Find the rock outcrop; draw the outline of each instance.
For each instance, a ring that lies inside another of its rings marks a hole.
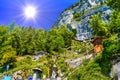
[[[79,2],[73,5],[69,8],[64,11],[63,12],[60,16],[58,20],[55,24],[54,27],[58,27],[58,28],[62,26],[63,25],[68,27],[69,28],[71,27],[76,29],[76,39],[81,41],[93,38],[93,30],[89,27],[89,23],[91,19],[92,16],[100,12],[102,13],[101,18],[108,23],[109,21],[109,16],[111,12],[110,8],[104,4],[105,0],[80,0]]]

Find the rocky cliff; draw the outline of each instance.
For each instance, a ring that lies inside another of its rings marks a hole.
[[[68,27],[68,28],[72,27],[70,28],[75,28],[77,33],[76,34],[76,39],[81,41],[93,38],[93,33],[91,32],[93,32],[91,28],[89,27],[89,23],[91,19],[92,16],[100,12],[102,13],[101,17],[104,21],[109,22],[109,16],[111,12],[109,7],[104,4],[105,0],[80,0],[79,2],[73,5],[69,8],[64,11],[63,11],[58,20],[55,24],[54,26],[57,27],[61,27],[63,25]]]

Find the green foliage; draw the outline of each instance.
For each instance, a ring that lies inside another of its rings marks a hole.
[[[47,32],[46,31],[42,29],[37,29],[39,30],[36,30],[34,39],[35,39],[36,50],[39,51],[43,50],[44,52],[46,50],[46,46],[47,38],[46,39],[47,35]]]
[[[73,17],[75,19],[79,18],[83,15],[79,13],[75,13]]]
[[[64,38],[62,37],[57,29],[54,28],[50,30],[47,35],[47,46],[46,44],[48,51],[49,52],[56,51],[57,52],[61,52],[62,51],[62,47],[63,49],[65,44],[64,43]]]
[[[120,6],[119,8],[120,4],[120,0],[107,0],[107,5],[116,10],[120,10]]]
[[[117,45],[119,45],[119,42],[118,42],[114,40],[114,41],[110,39],[107,40],[104,40],[103,44],[104,48],[102,55],[102,58],[99,62],[99,63],[101,67],[102,72],[106,75],[110,73],[111,69],[111,65],[112,66],[110,62],[111,61],[113,61],[111,60],[115,58],[113,56],[117,53],[118,53],[119,48],[120,49]]]
[[[72,42],[72,40],[74,37],[74,33],[70,31],[67,30],[69,29],[65,26],[61,26],[61,29],[59,29],[59,32],[62,37],[63,37],[64,41],[66,47],[70,47]]]
[[[77,33],[76,29],[72,29],[72,31],[74,35],[74,37],[76,37],[76,33]]]
[[[112,8],[116,10],[115,12],[114,10],[112,16],[111,14],[110,22],[108,24],[103,21],[100,16],[102,15],[99,14],[92,17],[92,21],[90,23],[90,27],[93,28],[94,34],[95,37],[102,36],[107,37],[105,38],[108,38],[103,41],[103,45],[104,49],[102,53],[96,57],[86,65],[84,65],[81,67],[71,75],[70,76],[68,79],[69,80],[74,80],[72,79],[77,80],[110,80],[110,78],[106,76],[110,75],[109,74],[111,70],[111,66],[112,66],[111,62],[115,57],[116,59],[115,55],[118,56],[117,52],[118,54],[120,50],[120,44],[118,40],[115,39],[118,38],[114,35],[118,35],[120,32],[120,12],[119,14],[120,9],[119,4],[120,6],[120,2],[119,0],[113,1],[115,0],[108,0],[108,5],[112,7]],[[78,17],[77,13],[75,16],[75,17],[77,16]]]
[[[5,27],[1,26],[0,28],[2,29],[1,32],[0,41],[1,45],[9,45],[13,47],[11,48],[14,48],[17,53],[17,55],[23,55],[35,53],[37,51],[45,51],[50,52],[54,51],[59,52],[63,52],[63,51],[62,47],[63,48],[66,46],[70,46],[71,40],[73,37],[73,33],[68,31],[68,29],[64,27],[65,28],[58,29],[54,28],[49,31],[48,32],[42,29],[35,30],[34,28],[30,27],[14,27],[14,28],[10,34],[6,34],[8,33],[8,27]]]
[[[66,72],[68,69],[67,70],[67,65],[64,60],[64,58],[58,58],[57,63],[58,67],[62,72]]]
[[[8,46],[4,49],[7,49],[3,52],[2,61],[1,59],[1,64],[11,64],[12,62],[12,64],[16,62],[16,52],[13,50],[12,49],[10,46]]]
[[[110,78],[108,77],[111,70],[112,65],[111,62],[114,58],[114,55],[118,55],[116,54],[118,53],[120,49],[119,45],[120,45],[119,41],[116,40],[110,37],[111,38],[106,39],[103,41],[103,45],[104,49],[103,52],[98,55],[86,65],[81,66],[78,70],[69,77],[69,80],[73,80],[71,79],[78,80],[90,80],[88,79],[93,80],[110,80]]]
[[[100,36],[106,36],[104,37],[108,36],[106,37],[110,36],[109,28],[107,24],[108,23],[104,23],[106,22],[102,20],[100,16],[101,16],[101,14],[97,14],[99,15],[96,15],[92,17],[92,21],[90,22],[90,26],[93,30],[94,34],[95,37]]]
[[[75,73],[72,74],[72,76],[70,76],[68,80],[73,80],[71,79],[78,80],[110,80],[110,79],[101,73],[101,66],[100,68],[99,63],[96,62],[100,59],[101,59],[100,55],[99,54],[96,58],[91,61],[86,65],[84,65],[78,69]]]
[[[51,53],[55,51],[56,52],[62,53],[64,51],[63,47],[64,49],[67,45],[67,47],[71,45],[71,42],[73,38],[73,33],[68,31],[69,30],[65,27],[60,28],[62,29],[58,29],[54,28],[49,31],[46,31],[42,29],[35,30],[34,28],[30,27],[19,27],[15,26],[9,34],[9,27],[6,27],[1,25],[0,28],[0,63],[1,65],[8,64],[6,63],[12,64],[12,62],[16,61],[16,55],[22,55],[33,54],[38,51],[45,51],[49,53]]]
[[[120,32],[120,12],[114,11],[113,10],[113,14],[111,16],[110,24],[109,25],[111,33],[111,34],[115,34],[119,32]]]
[[[13,49],[11,45],[12,39],[12,37],[9,33],[8,35],[8,30],[9,28],[8,27],[0,26],[0,64],[2,65],[7,64],[14,65],[14,63],[16,60],[16,50],[15,52],[14,47]]]

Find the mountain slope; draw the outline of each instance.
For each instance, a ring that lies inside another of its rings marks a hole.
[[[59,28],[60,27],[63,25],[68,27],[69,28],[75,28],[77,33],[76,34],[76,39],[82,41],[84,40],[93,38],[93,31],[90,27],[89,29],[89,23],[91,19],[92,16],[98,13],[102,13],[101,18],[108,23],[109,21],[109,16],[111,12],[110,8],[104,4],[105,0],[79,0],[81,1],[73,5],[64,11],[60,16],[58,20],[55,24],[54,26]]]

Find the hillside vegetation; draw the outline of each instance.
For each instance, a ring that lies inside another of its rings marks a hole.
[[[116,1],[112,0],[108,0],[107,4],[112,8],[113,8],[113,13],[111,15],[110,19],[109,24],[105,23],[101,18],[100,20],[100,14],[98,14],[92,17],[92,21],[90,23],[91,28],[93,28],[94,32],[94,37],[104,37],[103,43],[103,47],[104,47],[103,51],[100,53],[92,60],[86,64],[82,66],[74,73],[70,76],[69,75],[69,80],[74,80],[72,79],[77,80],[111,80],[110,75],[109,75],[111,70],[112,64],[111,62],[116,59],[117,59],[118,56],[120,51],[120,36],[119,38],[120,32],[120,9],[119,5],[120,5],[118,0]]]

